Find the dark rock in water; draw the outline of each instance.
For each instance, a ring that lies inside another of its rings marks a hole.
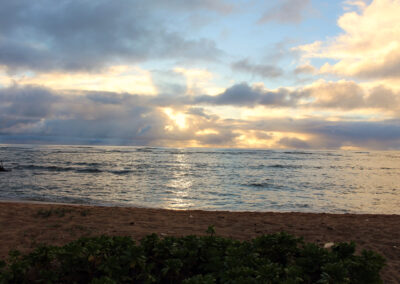
[[[5,169],[2,162],[0,162],[0,172],[6,172],[11,171],[6,169]]]

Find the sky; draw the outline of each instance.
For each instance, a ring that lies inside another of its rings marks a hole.
[[[119,145],[176,147],[197,147],[299,149],[400,150],[400,0],[279,0],[273,1],[251,0],[149,0],[145,1],[133,0],[0,0],[0,143]]]

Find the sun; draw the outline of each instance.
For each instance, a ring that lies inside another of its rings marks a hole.
[[[165,114],[169,117],[169,119],[173,121],[176,126],[180,129],[186,129],[187,127],[186,117],[184,113],[174,111],[173,109],[169,108],[164,108],[163,110]]]

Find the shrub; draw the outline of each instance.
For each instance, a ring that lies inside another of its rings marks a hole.
[[[61,247],[41,245],[29,254],[23,255],[16,251],[12,251],[8,260],[0,263],[0,283],[148,283],[184,283],[188,284],[211,283],[376,283],[381,283],[379,273],[384,264],[384,259],[379,255],[371,251],[364,251],[359,255],[355,255],[355,243],[340,243],[329,249],[324,249],[314,244],[304,243],[302,239],[283,233],[261,236],[249,241],[239,241],[215,236],[214,230],[209,229],[209,236],[193,236],[160,238],[154,234],[145,237],[138,244],[129,237],[115,237],[103,236],[91,238],[81,238]]]

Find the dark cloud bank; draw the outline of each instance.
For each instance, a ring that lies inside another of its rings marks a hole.
[[[164,96],[155,97],[101,92],[89,92],[77,95],[55,91],[37,86],[15,86],[0,89],[0,143],[37,143],[82,144],[145,145],[183,145],[187,142],[196,141],[201,145],[228,146],[235,146],[235,139],[240,131],[252,131],[267,139],[271,137],[265,133],[274,131],[306,134],[311,138],[306,141],[296,138],[283,138],[278,144],[292,148],[338,148],[342,146],[359,146],[377,149],[400,149],[400,119],[380,121],[328,121],[321,119],[307,119],[275,118],[253,121],[245,121],[219,118],[215,115],[211,115],[201,106],[210,105],[223,105],[248,106],[263,105],[273,107],[298,107],[299,100],[310,95],[311,91],[293,92],[284,89],[273,92],[269,92],[243,84],[233,86],[218,96],[182,97]],[[160,106],[177,107],[187,115],[187,128],[183,129],[175,128],[171,130],[166,127],[172,123],[166,114],[160,110]],[[206,129],[213,129],[219,132],[196,136],[196,132]],[[373,100],[373,92],[365,101]]]
[[[149,59],[155,60],[164,59],[216,60],[222,53],[213,41],[204,38],[194,39],[173,30],[168,24],[167,13],[191,12],[195,10],[208,10],[217,13],[227,13],[233,8],[221,1],[183,1],[179,0],[167,1],[129,1],[119,0],[109,1],[35,0],[0,0],[0,65],[6,66],[10,72],[21,69],[27,69],[40,71],[57,70],[96,70],[110,64],[121,62],[138,62]]]

